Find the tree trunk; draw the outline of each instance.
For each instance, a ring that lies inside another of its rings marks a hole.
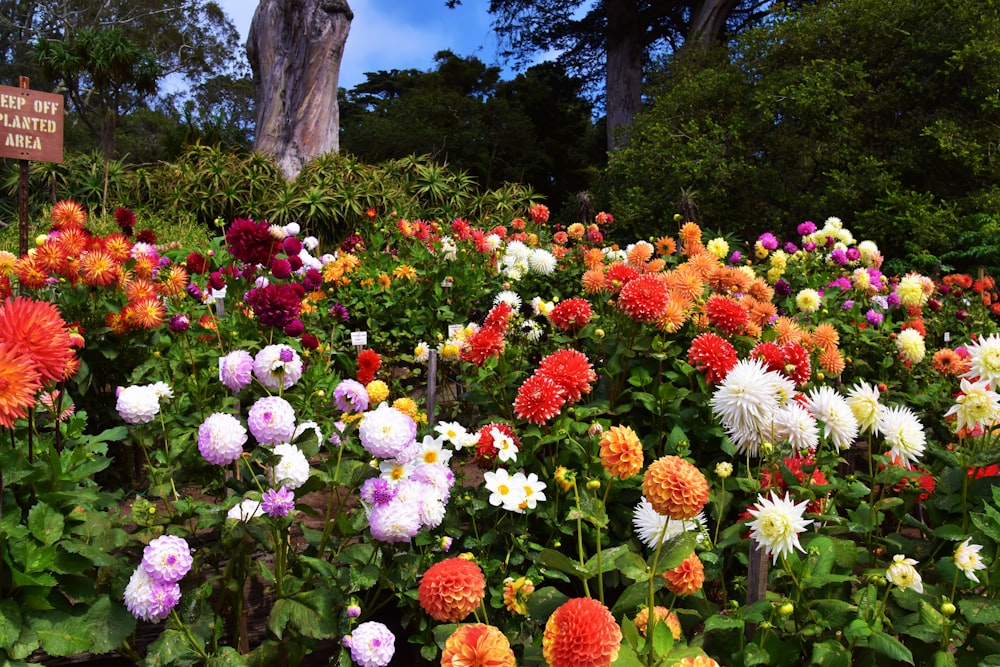
[[[607,121],[607,144],[610,151],[627,143],[627,131],[641,104],[641,90],[644,55],[643,39],[644,31],[635,0],[605,0],[607,16],[606,84],[605,102]]]
[[[711,44],[718,43],[721,39],[728,19],[738,4],[738,0],[703,0],[694,6],[690,31],[685,40],[685,46],[690,43],[699,44]]]
[[[339,151],[339,109],[337,97],[340,65],[353,14],[346,0],[261,0],[253,17],[247,41],[247,53],[254,75],[256,102],[255,150],[273,156],[286,178],[293,179],[309,161],[323,154]]]

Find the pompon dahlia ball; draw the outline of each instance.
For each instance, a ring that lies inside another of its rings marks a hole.
[[[642,486],[643,494],[656,512],[674,519],[690,519],[695,517],[702,509],[708,499],[709,491],[708,482],[698,468],[680,457],[669,455],[656,460],[648,467],[643,479]]]
[[[546,623],[542,641],[543,655],[546,662],[550,667],[607,667],[617,658],[622,640],[621,630],[610,611],[595,598],[572,598],[555,610]]]
[[[421,606],[432,618],[441,622],[459,622],[479,606],[485,591],[485,580],[483,572],[477,564],[459,557],[454,557],[436,563],[426,570],[421,579],[418,589],[418,599]]]
[[[692,553],[677,567],[663,573],[667,588],[676,595],[683,596],[696,594],[702,588],[705,578],[703,565],[696,553]]]
[[[699,655],[700,656],[686,657],[672,664],[671,667],[720,667],[719,663],[707,656]]]
[[[644,460],[644,454],[642,444],[634,430],[627,426],[616,425],[603,432],[599,443],[600,451],[600,458],[602,465],[609,474],[622,480],[627,479],[637,474],[641,471]]]
[[[515,667],[516,663],[514,655],[507,638],[497,627],[477,623],[459,626],[446,641],[441,660],[441,667]]]
[[[656,606],[654,609],[655,615],[659,622],[665,623],[670,630],[675,640],[680,640],[682,632],[679,620],[675,613],[662,606]],[[647,629],[649,622],[649,608],[644,606],[637,614],[634,620],[636,627],[642,636],[647,636]]]

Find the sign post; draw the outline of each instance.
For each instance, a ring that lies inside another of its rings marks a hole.
[[[63,139],[64,99],[61,95],[28,90],[29,79],[22,76],[19,80],[19,87],[0,86],[0,158],[13,158],[19,160],[19,193],[18,198],[20,255],[28,251],[28,189],[29,181],[28,164],[30,160],[60,163],[63,159]]]

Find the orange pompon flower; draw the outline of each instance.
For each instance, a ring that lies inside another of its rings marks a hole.
[[[108,287],[114,284],[118,279],[120,271],[120,265],[108,251],[98,249],[88,252],[80,260],[80,270],[84,283],[93,287]]]
[[[702,293],[704,289],[704,282],[699,271],[695,267],[690,264],[685,263],[675,269],[670,276],[668,283],[673,298],[679,298],[689,303],[697,299]]]
[[[124,288],[126,298],[131,302],[147,299],[156,299],[159,295],[156,283],[146,279],[137,277],[127,282]]]
[[[72,344],[67,325],[56,307],[52,304],[21,297],[12,299],[8,298],[0,309],[0,340],[30,359],[38,372],[43,382],[48,380],[59,381],[65,378],[67,365],[73,358]]]
[[[708,499],[709,487],[707,480],[698,468],[684,459],[673,455],[667,455],[653,462],[646,471],[642,484],[643,493],[656,512],[676,520],[692,519],[701,511]]]
[[[827,322],[824,322],[817,325],[813,331],[811,337],[811,341],[814,347],[823,350],[833,347],[836,347],[839,343],[839,334],[833,325]]]
[[[626,253],[627,263],[634,267],[639,267],[645,264],[653,256],[654,248],[650,243],[641,240],[629,248]]]
[[[0,426],[11,428],[17,419],[26,415],[26,410],[34,405],[36,395],[41,386],[40,377],[30,357],[4,342],[0,342]]]
[[[459,626],[446,641],[441,660],[442,667],[515,667],[516,663],[514,654],[507,638],[497,627],[477,623]]]
[[[696,553],[691,553],[678,567],[665,571],[662,575],[666,582],[667,588],[676,595],[683,596],[696,594],[702,587],[705,579],[703,564]]]
[[[458,557],[454,557],[436,563],[425,571],[418,587],[418,601],[422,608],[434,619],[441,622],[460,622],[479,606],[485,591],[485,580],[483,572],[475,562]]]
[[[603,268],[605,257],[603,251],[599,248],[591,248],[583,252],[583,258],[584,264],[587,269]]]
[[[603,432],[599,443],[600,449],[600,460],[605,470],[611,475],[623,480],[638,474],[641,470],[644,460],[644,454],[642,444],[639,438],[631,427],[618,425],[614,426]]]
[[[818,361],[820,366],[824,372],[831,376],[838,376],[842,373],[846,366],[844,358],[840,350],[836,347],[830,347],[822,351],[818,357]]]
[[[678,617],[666,608],[661,606],[655,606],[654,611],[657,622],[664,622],[670,630],[675,640],[680,640],[682,631]],[[642,636],[647,636],[647,629],[649,621],[649,608],[644,606],[637,614],[633,621]]]
[[[762,301],[748,295],[740,302],[747,307],[750,323],[760,328],[767,327],[777,314],[777,307],[770,301]]]
[[[599,268],[595,268],[586,270],[581,279],[581,283],[584,291],[588,294],[595,294],[600,292],[605,289],[605,277],[603,269]]]
[[[570,599],[555,610],[546,623],[542,640],[543,656],[549,667],[607,667],[617,658],[622,640],[621,629],[608,609],[596,599],[586,597]]]
[[[666,284],[661,280],[657,274],[643,274],[622,285],[618,300],[618,308],[635,321],[649,323],[657,321],[665,309],[670,297]]]
[[[962,375],[968,371],[970,366],[967,360],[963,358],[951,348],[943,348],[936,351],[932,358],[932,364],[934,369],[941,374],[956,376]]]
[[[666,256],[673,255],[676,251],[677,246],[675,240],[671,237],[667,236],[663,236],[656,241],[655,246],[657,253],[662,256]]]
[[[746,291],[747,294],[763,302],[771,302],[775,294],[773,287],[762,277],[756,277],[749,285]]]
[[[63,229],[80,228],[86,225],[87,219],[87,215],[83,207],[77,202],[73,200],[63,200],[54,204],[51,214],[53,225],[56,229]]]
[[[703,281],[707,282],[710,277],[720,264],[720,260],[712,254],[702,250],[697,254],[691,255],[685,264],[697,273]]]
[[[504,581],[503,596],[504,605],[511,614],[528,616],[527,600],[528,596],[535,590],[533,583],[525,577],[521,576],[516,579],[509,577]]]
[[[719,663],[707,656],[699,655],[700,656],[686,657],[672,664],[670,667],[720,667]]]

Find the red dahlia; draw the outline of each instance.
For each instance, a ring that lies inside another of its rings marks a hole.
[[[712,325],[729,335],[733,335],[742,331],[749,321],[749,315],[746,309],[738,302],[728,297],[716,294],[709,298],[705,306],[706,313]]]
[[[597,377],[586,355],[576,350],[570,349],[561,349],[548,356],[541,361],[537,373],[551,379],[564,390],[566,404],[574,404],[584,395],[590,393],[592,383],[596,382]]]
[[[655,322],[665,310],[670,299],[667,285],[661,280],[657,274],[643,274],[626,283],[621,289],[618,300],[618,307],[630,317],[638,322]]]
[[[556,416],[566,403],[566,393],[559,384],[549,377],[540,373],[536,373],[531,376],[521,385],[514,403],[515,414],[520,418],[539,425],[544,423]]]
[[[713,333],[709,332],[698,335],[692,342],[688,352],[688,360],[690,364],[705,374],[706,381],[713,384],[721,382],[735,366],[738,360],[737,352],[730,342]]]
[[[584,298],[572,298],[555,305],[549,314],[549,318],[553,325],[562,331],[573,332],[579,330],[589,322],[593,314],[590,303]]]

